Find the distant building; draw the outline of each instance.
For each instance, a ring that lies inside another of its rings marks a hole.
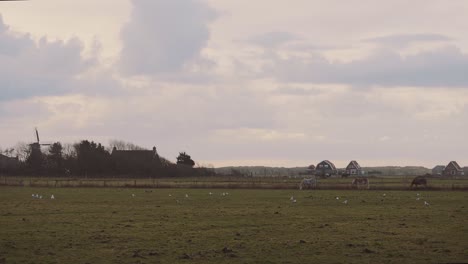
[[[0,154],[0,172],[3,171],[16,168],[19,166],[19,161],[18,157],[9,157],[2,154]]]
[[[329,177],[337,174],[337,170],[334,164],[331,162],[327,160],[325,160],[321,162],[317,164],[317,165],[315,168],[315,173],[317,176],[324,177]]]
[[[348,175],[361,175],[363,174],[361,166],[356,162],[358,161],[352,160],[348,165],[345,170],[345,173]]]
[[[445,167],[444,165],[439,165],[435,166],[432,170],[432,175],[435,176],[439,176],[443,175],[443,174]]]
[[[446,176],[460,176],[464,174],[463,170],[458,164],[456,161],[451,161],[445,168],[443,172],[443,175]]]
[[[157,155],[156,147],[153,147],[153,150],[118,150],[114,147],[112,151],[111,155],[116,171],[120,173],[136,172],[147,173],[151,172],[152,169],[161,165],[161,163],[158,153]]]
[[[307,167],[307,173],[311,175],[315,174],[315,167],[313,164]]]

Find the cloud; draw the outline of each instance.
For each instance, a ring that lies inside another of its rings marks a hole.
[[[300,40],[301,38],[289,32],[279,31],[272,31],[266,33],[254,36],[248,39],[248,42],[259,45],[265,47],[273,48],[292,41],[296,40]]]
[[[84,59],[81,55],[83,49],[83,45],[79,39],[75,38],[65,41],[50,41],[44,36],[36,43],[30,35],[13,32],[9,27],[4,24],[0,15],[0,101],[44,95],[54,95],[70,93],[74,91],[74,84],[77,80],[77,77],[93,66],[95,62],[94,58]]]
[[[364,42],[370,42],[388,45],[402,47],[415,42],[444,42],[451,41],[451,38],[444,35],[438,34],[432,34],[428,33],[426,34],[420,33],[422,34],[398,34],[369,38],[365,39]]]
[[[309,57],[292,56],[284,59],[278,56],[274,58],[269,66],[265,67],[265,75],[274,77],[285,82],[301,82],[339,84],[344,84],[363,87],[370,86],[409,86],[432,87],[468,87],[468,79],[465,72],[468,68],[468,54],[462,53],[460,49],[452,46],[447,47],[429,51],[425,51],[407,56],[403,56],[392,50],[380,50],[367,57],[343,63],[337,61],[331,62],[319,55],[315,54]]]
[[[121,38],[123,42],[123,48],[120,54],[119,67],[125,75],[154,75],[180,72],[190,63],[201,59],[200,52],[204,48],[209,37],[208,23],[215,18],[215,13],[209,6],[202,2],[194,0],[133,0],[130,21],[122,27]]]

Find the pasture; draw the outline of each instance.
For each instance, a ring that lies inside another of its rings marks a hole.
[[[441,263],[468,262],[468,192],[455,191],[305,190],[188,189],[100,188],[66,188],[0,187],[0,263]],[[41,194],[43,199],[33,198],[31,194]],[[53,193],[55,199],[49,199]],[[291,201],[291,195],[297,202]]]

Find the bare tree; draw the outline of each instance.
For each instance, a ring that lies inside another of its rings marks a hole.
[[[109,141],[109,146],[111,151],[114,147],[118,150],[146,150],[146,149],[130,142],[126,142],[121,140],[119,140],[114,139]]]
[[[62,153],[65,158],[76,157],[76,153],[75,151],[74,144],[66,143],[64,143],[62,147]]]
[[[27,161],[25,160],[29,157],[31,150],[31,149],[29,146],[29,144],[22,142],[18,142],[13,149],[14,149],[13,154],[15,156],[17,156],[20,161]]]

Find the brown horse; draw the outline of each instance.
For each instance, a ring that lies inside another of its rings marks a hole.
[[[423,176],[418,176],[416,177],[415,177],[411,183],[410,188],[421,186],[427,187],[427,181],[425,177]]]
[[[369,187],[369,182],[368,178],[354,178],[352,182],[352,187],[359,188],[359,186],[367,186],[367,189],[369,189],[370,185]]]

